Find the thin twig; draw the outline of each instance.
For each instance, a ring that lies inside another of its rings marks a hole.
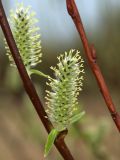
[[[85,53],[91,69],[95,77],[101,92],[103,96],[107,106],[114,121],[117,127],[119,132],[120,132],[120,116],[117,112],[114,104],[113,103],[112,99],[110,95],[110,93],[105,82],[104,78],[102,74],[99,66],[96,61],[97,61],[96,53],[95,49],[93,45],[89,45],[89,44],[82,22],[78,9],[74,0],[66,0],[67,8],[68,12],[72,19],[78,31],[84,47]]]
[[[41,120],[48,133],[50,132],[53,127],[51,123],[48,119],[46,113],[37,93],[31,80],[28,75],[22,60],[17,47],[14,39],[6,17],[5,13],[1,0],[0,1],[0,24],[4,34],[7,42],[10,49],[15,62],[22,80],[24,85],[24,87],[29,97]],[[63,131],[65,132],[61,132],[60,134],[57,138],[55,142],[55,145],[58,150],[63,158],[66,160],[74,160],[74,159],[71,154],[69,150],[64,141],[64,139],[67,133],[67,131]]]

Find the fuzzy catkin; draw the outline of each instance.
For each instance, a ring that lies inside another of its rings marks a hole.
[[[76,51],[72,49],[71,49],[68,54],[66,51],[64,55],[60,55],[58,58],[59,64],[58,62],[57,67],[51,67],[51,68],[54,72],[55,77],[54,79],[50,78],[48,83],[47,84],[51,89],[51,91],[45,91],[47,92],[46,101],[47,108],[46,113],[47,111],[48,116],[54,125],[55,128],[59,131],[63,130],[69,126],[71,122],[71,118],[75,115],[79,107],[78,106],[78,100],[77,100],[79,93],[82,89],[83,83],[83,75],[84,71],[83,60],[79,54],[80,53],[78,50]]]
[[[12,32],[18,48],[21,56],[24,63],[24,64],[28,70],[33,66],[34,66],[41,62],[42,53],[41,52],[41,47],[40,34],[38,34],[38,32],[39,28],[35,26],[37,19],[34,18],[34,12],[30,12],[30,7],[23,7],[25,6],[21,3],[19,4],[18,5],[16,11],[11,10],[10,14],[10,18],[9,20]],[[13,66],[15,66],[14,60],[13,59],[9,48],[5,40],[6,45],[5,48],[11,64]]]

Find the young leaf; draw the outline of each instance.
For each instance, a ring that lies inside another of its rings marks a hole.
[[[48,137],[45,147],[44,157],[46,157],[50,151],[58,134],[59,133],[56,129],[52,129],[48,136]]]
[[[73,116],[75,117],[72,117],[70,121],[72,122],[70,122],[71,124],[74,123],[82,118],[83,118],[84,114],[85,116],[85,111],[81,112],[78,114]]]

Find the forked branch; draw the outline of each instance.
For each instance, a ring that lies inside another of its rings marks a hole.
[[[24,85],[24,87],[29,97],[41,120],[48,133],[50,132],[53,127],[51,123],[46,117],[47,117],[46,113],[44,109],[37,93],[31,80],[28,75],[22,60],[17,47],[14,39],[10,28],[3,8],[1,0],[0,1],[0,24],[4,34],[9,47],[15,62],[22,80]],[[74,160],[74,159],[71,154],[69,150],[64,141],[65,136],[67,133],[67,131],[63,131],[65,132],[61,132],[58,136],[55,142],[56,147],[60,153],[62,157],[66,160]]]
[[[78,9],[76,5],[75,0],[66,0],[67,8],[68,12],[72,19],[78,31],[84,47],[85,53],[91,69],[95,77],[101,92],[103,96],[107,106],[114,121],[117,127],[119,132],[120,132],[120,116],[117,112],[114,104],[113,103],[112,99],[110,95],[110,93],[105,82],[104,78],[102,74],[99,66],[96,61],[97,61],[96,54],[96,52],[94,46],[89,44],[85,31]]]

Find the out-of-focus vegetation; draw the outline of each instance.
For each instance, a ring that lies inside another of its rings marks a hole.
[[[65,5],[65,1],[60,1],[54,0],[51,3],[49,0],[43,1],[22,1],[31,6],[36,10],[37,15],[40,20],[39,24],[41,29],[43,53],[43,62],[37,67],[44,72],[48,74],[51,74],[49,67],[56,64],[56,56],[61,53],[72,48],[80,49],[81,53],[85,60],[86,72],[83,92],[79,95],[80,102],[86,112],[86,116],[81,123],[76,123],[69,131],[66,141],[76,160],[82,159],[85,160],[119,160],[120,154],[119,150],[120,146],[119,134],[106,108],[106,106],[101,96],[95,80],[88,66],[80,40],[75,28],[70,18],[67,13]],[[3,160],[34,160],[43,160],[43,154],[44,146],[47,136],[47,135],[32,105],[25,92],[21,81],[16,69],[9,66],[9,61],[5,54],[3,36],[2,32],[0,32],[0,159]],[[116,106],[120,113],[120,101],[119,97],[120,93],[119,89],[120,87],[120,76],[119,72],[120,64],[119,62],[120,58],[120,15],[120,4],[119,0],[104,0],[100,1],[90,0],[89,2],[86,0],[76,0],[77,3],[90,41],[95,44],[97,52],[98,62],[102,70],[104,76],[107,83]],[[38,78],[34,75],[32,79],[44,105],[44,100],[46,86],[44,78]],[[15,6],[15,1],[4,0],[3,3],[8,16],[9,15],[8,11]],[[61,158],[55,148],[47,160],[56,159],[61,159]]]

